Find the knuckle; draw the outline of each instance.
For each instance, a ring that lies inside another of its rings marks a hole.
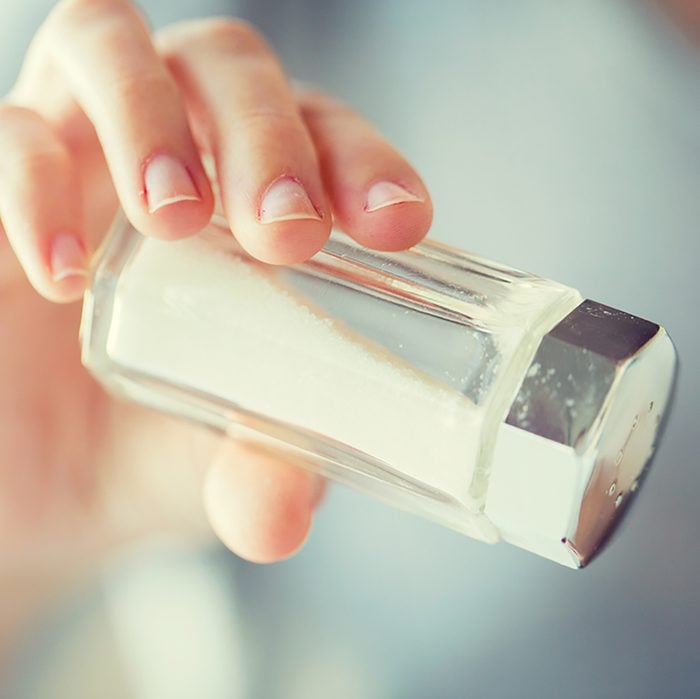
[[[301,122],[297,114],[280,110],[270,109],[248,109],[240,112],[236,115],[236,122],[239,127],[243,128],[248,132],[253,131],[265,133],[273,132],[278,138],[282,136],[292,136],[298,134],[302,127]]]
[[[124,13],[133,14],[135,9],[129,0],[60,0],[54,8],[46,23],[59,33],[70,28],[83,26],[88,22],[92,22],[98,18],[123,15]]]
[[[253,54],[262,53],[267,50],[266,42],[257,30],[250,24],[242,20],[227,18],[214,18],[200,21],[198,29],[199,38],[209,42],[213,42],[216,46],[236,52],[245,54],[249,53]]]
[[[305,123],[312,125],[332,124],[343,125],[349,129],[365,124],[369,129],[369,124],[355,109],[336,97],[329,94],[314,86],[302,85],[296,85],[296,97],[298,108]]]
[[[5,165],[12,173],[15,180],[34,182],[43,180],[50,173],[56,173],[68,165],[65,151],[57,144],[41,144],[41,146],[30,148],[20,148],[11,153]]]
[[[297,96],[298,104],[305,118],[319,119],[324,118],[359,119],[358,113],[346,103],[337,98],[326,93],[318,88],[305,85],[298,89]]]
[[[278,148],[277,144],[284,144],[285,150],[289,153],[303,153],[307,157],[313,157],[314,147],[311,142],[308,133],[297,115],[283,111],[267,110],[256,110],[241,111],[235,115],[231,122],[232,130],[246,139],[249,152],[265,155],[270,152],[270,148]]]
[[[172,105],[177,98],[177,91],[171,79],[161,70],[155,68],[151,70],[133,70],[125,71],[114,77],[110,89],[109,94],[113,102],[115,110],[131,113],[142,111],[144,105],[152,104]]]
[[[61,0],[51,13],[41,29],[42,41],[50,57],[59,57],[74,54],[76,44],[90,51],[125,51],[135,32],[148,31],[147,23],[138,8],[129,0]]]
[[[42,149],[47,142],[51,145],[47,150],[59,154],[63,153],[59,142],[50,131],[50,127],[43,117],[31,108],[4,101],[0,103],[0,137],[6,147],[2,150],[4,159],[8,152],[23,150],[18,145],[29,143],[37,150]]]
[[[0,102],[0,129],[1,129],[21,118],[26,115],[30,115],[32,110],[10,103],[12,102],[4,101]]]
[[[328,100],[323,102],[317,101],[301,101],[300,108],[304,119],[309,122],[338,123],[344,123],[348,126],[359,123],[360,118],[356,111],[347,105]]]
[[[180,23],[169,27],[160,33],[160,39],[174,51],[204,48],[204,50],[256,56],[272,53],[263,37],[253,25],[241,19],[224,17],[213,17]]]

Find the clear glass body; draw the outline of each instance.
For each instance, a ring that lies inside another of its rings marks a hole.
[[[582,300],[574,289],[431,242],[424,243],[405,253],[368,251],[341,234],[334,234],[324,250],[306,263],[290,267],[273,267],[253,260],[241,250],[226,226],[215,218],[204,233],[183,241],[165,242],[143,237],[120,216],[98,255],[85,301],[81,333],[84,364],[112,391],[155,408],[189,418],[284,454],[287,459],[480,539],[495,541],[499,535],[483,513],[494,441],[541,338]]]

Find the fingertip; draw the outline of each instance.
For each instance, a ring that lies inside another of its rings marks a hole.
[[[361,244],[378,250],[395,251],[406,249],[419,242],[427,233],[432,220],[432,206],[429,194],[419,175],[406,159],[383,138],[371,124],[350,109],[316,91],[306,90],[300,96],[302,113],[316,147],[325,187],[331,199],[335,220],[342,229]]]
[[[164,240],[177,240],[191,236],[201,231],[209,224],[213,211],[213,201],[190,199],[173,199],[151,212],[147,216],[145,223],[141,223],[131,220],[135,227],[143,233]]]
[[[25,272],[37,292],[49,301],[57,303],[70,303],[79,300],[83,295],[89,280],[89,257],[86,246],[79,235],[62,232],[49,239],[44,263],[35,264],[27,252],[23,255]]]
[[[145,234],[160,238],[174,240],[192,235],[203,229],[210,221],[214,206],[214,199],[211,185],[199,160],[193,156],[189,158],[181,158],[169,153],[159,152],[149,157],[144,163],[142,178],[142,206],[132,219],[132,223]]]
[[[38,245],[33,248],[31,239],[23,239],[16,241],[15,250],[29,282],[40,295],[49,301],[56,303],[71,303],[81,299],[89,282],[89,255],[85,244],[80,236],[72,233],[61,232],[51,237],[42,245],[40,239],[35,241]]]
[[[51,277],[38,277],[34,274],[25,268],[26,275],[29,281],[36,292],[45,299],[53,303],[64,304],[72,303],[81,300],[88,285],[88,276],[87,272],[76,272],[54,281]]]
[[[264,231],[256,231],[254,226],[245,232],[233,229],[237,239],[247,252],[258,260],[273,265],[288,265],[302,262],[310,258],[325,246],[330,233],[330,224],[323,221],[294,220],[265,225]]]
[[[356,217],[348,227],[350,233],[360,243],[370,248],[385,251],[399,251],[409,249],[418,243],[426,236],[432,221],[432,207],[427,202],[406,202],[370,212],[365,211]]]
[[[313,511],[319,499],[318,479],[314,475],[282,462],[267,454],[236,444],[228,444],[211,465],[205,480],[203,494],[205,506],[212,527],[219,538],[229,549],[244,559],[257,563],[272,563],[288,558],[298,552],[308,538],[313,518]]]
[[[52,285],[45,287],[35,287],[44,298],[55,303],[70,303],[78,301],[81,299],[87,287],[88,281],[88,277],[87,273],[77,273],[77,272],[55,281]]]
[[[227,214],[233,231],[238,241],[250,255],[268,264],[287,265],[305,261],[318,252],[327,242],[331,228],[331,218],[317,173],[309,173],[305,179],[312,185],[305,187],[300,178],[286,174],[276,177],[268,184],[259,185],[246,196],[240,191],[232,191],[230,185],[222,188],[231,194],[227,202]]]
[[[345,231],[361,244],[372,249],[387,251],[399,251],[407,249],[419,243],[426,235],[432,222],[433,213],[432,204],[427,190],[423,187],[415,184],[409,187],[403,186],[387,180],[382,180],[372,183],[361,190],[339,192],[335,197],[338,223]]]

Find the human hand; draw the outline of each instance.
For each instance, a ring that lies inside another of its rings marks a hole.
[[[201,156],[212,159],[224,212],[240,244],[257,258],[282,265],[307,259],[324,245],[333,221],[361,243],[379,249],[406,249],[427,232],[432,214],[429,196],[418,175],[372,126],[344,105],[314,90],[293,90],[271,49],[251,27],[236,20],[212,19],[178,24],[152,36],[135,7],[126,0],[64,0],[57,5],[35,37],[16,85],[0,107],[1,176],[0,215],[6,236],[0,235],[0,385],[0,547],[4,559],[24,566],[28,557],[64,562],[79,557],[89,560],[123,541],[155,531],[207,532],[207,520],[229,548],[252,561],[274,561],[293,553],[305,539],[322,487],[315,476],[145,409],[112,401],[81,367],[77,339],[79,309],[76,304],[57,305],[81,298],[91,253],[119,204],[139,231],[169,240],[191,235],[207,225],[215,202]],[[198,506],[203,484],[205,508]]]

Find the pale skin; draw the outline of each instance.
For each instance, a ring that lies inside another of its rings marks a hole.
[[[201,159],[211,156],[226,216],[241,245],[256,258],[279,265],[303,261],[320,249],[330,233],[331,221],[366,246],[389,250],[408,249],[426,234],[433,214],[429,194],[415,170],[372,126],[351,109],[313,89],[292,87],[272,49],[250,25],[229,18],[184,22],[152,35],[140,13],[126,0],[64,0],[56,5],[33,41],[16,84],[0,105],[0,220],[0,386],[0,592],[14,600],[2,626],[6,633],[38,602],[119,547],[145,535],[163,532],[186,538],[207,538],[212,530],[232,551],[254,562],[273,562],[294,554],[305,540],[324,485],[312,474],[189,425],[110,398],[81,367],[77,339],[81,300],[92,253],[119,205],[142,233],[172,240],[196,234],[211,217],[215,199]]]

